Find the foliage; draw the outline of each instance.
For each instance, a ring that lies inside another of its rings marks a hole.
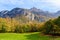
[[[8,18],[0,18],[0,32],[13,32],[17,33],[30,32],[38,32],[40,29],[40,23],[34,22],[35,21],[24,22],[18,21],[14,18],[10,18],[6,17]]]
[[[42,28],[43,28],[42,31],[44,34],[48,34],[55,35],[60,35],[60,17],[56,18],[57,19],[47,21]]]
[[[60,34],[60,17],[57,18],[53,20],[50,20],[46,22],[38,23],[40,22],[31,21],[25,22],[21,22],[19,19],[18,21],[14,18],[0,18],[0,32],[13,32],[18,33],[31,32],[43,32],[45,34]]]

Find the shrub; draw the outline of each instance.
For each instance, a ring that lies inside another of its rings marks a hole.
[[[56,19],[47,21],[42,28],[42,32],[45,34],[57,35],[60,35],[60,17],[59,17]]]
[[[43,30],[42,32],[46,34],[49,34],[52,30],[53,32],[53,25],[51,21],[47,21],[44,25]]]

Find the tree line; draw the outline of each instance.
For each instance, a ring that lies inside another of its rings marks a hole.
[[[10,18],[0,18],[0,33],[10,32],[13,33],[19,33],[32,32],[36,32],[40,31],[40,28],[43,23],[39,23],[31,21],[29,22],[24,23],[20,21],[18,21],[13,18],[12,19]]]
[[[60,16],[57,18],[52,20],[51,18],[49,21],[40,23],[33,21],[28,22],[24,23],[20,21],[18,21],[13,18],[12,19],[10,18],[0,18],[0,33],[10,32],[8,33],[12,32],[10,33],[19,33],[32,32],[40,32],[45,34],[56,35],[60,35]]]

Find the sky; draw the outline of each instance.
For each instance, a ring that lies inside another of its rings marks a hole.
[[[46,11],[55,12],[59,10],[60,10],[60,0],[0,0],[0,11],[5,10],[10,10],[16,7],[22,8],[26,8],[29,9],[33,7],[35,7],[42,10]]]

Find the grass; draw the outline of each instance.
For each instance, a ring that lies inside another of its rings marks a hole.
[[[46,36],[45,34],[45,36],[40,34],[39,32],[35,32],[33,33],[0,33],[0,40],[54,40],[52,39],[56,40],[60,40],[60,38],[54,38],[50,36]]]

